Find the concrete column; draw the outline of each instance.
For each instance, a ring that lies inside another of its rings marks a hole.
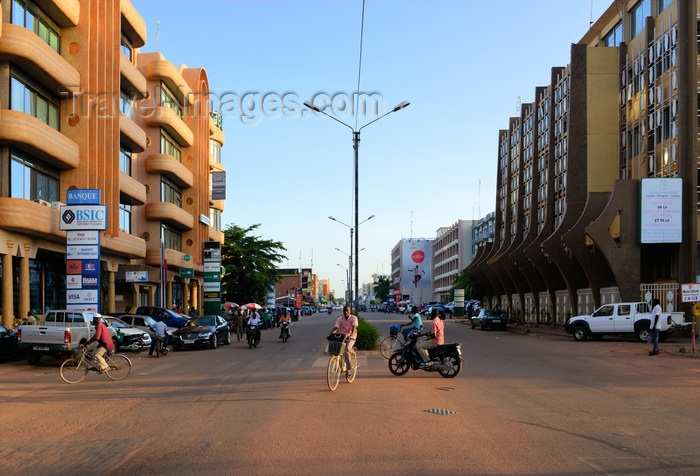
[[[107,299],[106,308],[108,313],[115,312],[116,310],[116,305],[115,298],[116,300],[115,291],[115,277],[116,273],[113,271],[108,271],[108,280]]]
[[[7,242],[7,254],[2,256],[2,323],[5,327],[12,328],[14,319],[13,294],[13,278],[12,255],[12,251],[14,247],[14,243],[9,239]]]
[[[31,244],[25,243],[23,246],[23,253],[20,259],[19,276],[19,289],[26,292],[19,292],[19,315],[17,316],[20,320],[25,318],[30,310],[29,283],[29,256],[31,249]]]

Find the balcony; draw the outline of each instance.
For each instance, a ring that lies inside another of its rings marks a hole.
[[[153,174],[163,174],[179,186],[185,188],[191,188],[194,184],[194,178],[192,173],[186,166],[170,155],[164,154],[151,154],[146,159],[146,172]]]
[[[121,27],[122,31],[131,42],[134,48],[139,48],[145,45],[147,36],[146,24],[139,14],[137,10],[129,0],[122,0],[120,3],[120,7],[122,18],[122,23]]]
[[[192,262],[185,261],[184,257],[185,253],[172,249],[167,248],[165,251],[165,258],[167,262],[169,270],[183,268],[192,268],[193,266]],[[146,256],[145,263],[150,266],[161,267],[161,250],[159,246],[155,248],[148,248],[146,251]]]
[[[77,0],[61,0],[59,1],[53,0],[41,2],[41,7],[52,19],[59,27],[73,27],[78,25],[80,17],[80,2]]]
[[[185,107],[193,104],[194,98],[193,92],[176,67],[171,63],[165,60],[161,53],[145,53],[139,55],[139,65],[142,61],[146,62],[146,72],[145,74],[147,81],[161,81],[166,83],[171,90],[175,93],[179,92],[183,100],[182,103]]]
[[[146,219],[150,221],[162,221],[171,224],[177,228],[191,230],[194,226],[194,218],[191,214],[174,204],[167,202],[150,202],[145,205]]]
[[[104,234],[101,238],[101,248],[104,250],[108,250],[113,254],[132,259],[137,258],[143,259],[146,255],[146,244],[145,240],[137,236],[132,235],[125,232],[121,232],[117,236]]]
[[[218,127],[214,118],[210,116],[209,122],[210,134],[209,138],[218,142],[223,146],[224,144],[224,133],[222,129]]]
[[[208,237],[209,241],[215,241],[219,242],[223,244],[225,236],[223,232],[217,230],[212,227],[209,227]]]
[[[1,197],[0,200],[0,229],[9,230],[13,230],[27,234],[48,239],[65,244],[66,237],[65,232],[60,230],[60,213],[59,209],[53,208],[50,203],[41,201],[34,201],[18,198]]]
[[[120,73],[123,79],[128,84],[122,84],[122,89],[130,93],[143,93],[147,92],[147,83],[146,79],[137,68],[134,64],[132,64],[124,54],[120,54]]]
[[[176,111],[167,107],[158,106],[153,109],[153,113],[146,116],[146,125],[150,127],[162,127],[177,141],[180,146],[187,147],[191,147],[194,143],[194,137],[193,133],[182,119],[178,115]]]
[[[80,162],[79,151],[79,146],[69,138],[32,116],[22,112],[10,110],[2,110],[0,117],[0,144],[8,144],[19,148],[61,169],[68,169],[77,168]]]
[[[15,64],[32,76],[40,80],[49,90],[80,92],[80,74],[75,68],[35,34],[23,27],[7,23],[3,23],[0,39],[0,62],[7,62]]]
[[[125,114],[120,112],[120,129],[121,141],[130,148],[132,152],[142,152],[145,150],[147,143],[147,136],[145,131],[134,121]]]
[[[134,206],[144,205],[147,201],[146,194],[146,188],[141,182],[120,171],[119,174],[119,181],[120,199],[123,203],[127,203]]]

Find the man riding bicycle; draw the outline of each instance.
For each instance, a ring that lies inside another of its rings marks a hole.
[[[343,315],[338,318],[332,331],[332,333],[340,333],[346,335],[346,349],[345,353],[346,369],[350,369],[352,365],[350,358],[350,353],[353,347],[357,337],[358,320],[356,316],[351,314],[350,307],[346,305],[343,308]]]
[[[102,317],[99,313],[95,313],[93,320],[93,324],[95,328],[95,333],[92,338],[85,343],[86,347],[97,340],[98,344],[97,350],[93,354],[97,363],[97,366],[100,372],[107,370],[109,368],[103,357],[106,352],[109,351],[114,350],[115,346],[111,336],[106,326],[102,321]]]

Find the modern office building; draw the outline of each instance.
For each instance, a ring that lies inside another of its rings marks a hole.
[[[493,305],[500,304],[516,320],[564,323],[568,315],[586,312],[605,302],[660,299],[665,310],[684,310],[688,316],[693,308],[680,302],[680,284],[697,282],[698,199],[698,2],[691,0],[616,0],[572,48],[569,65],[552,68],[550,84],[535,88],[533,101],[522,106],[519,116],[508,119],[508,127],[498,132],[495,230],[493,241],[481,247],[468,271],[479,277],[489,289],[486,301]]]
[[[458,220],[452,226],[440,228],[437,232],[432,244],[433,282],[433,297],[430,301],[447,302],[455,278],[472,262],[472,242],[473,238],[472,229],[477,222],[473,220]]]
[[[123,311],[137,305],[178,305],[182,308],[203,309],[203,246],[205,241],[223,241],[220,219],[224,199],[212,199],[212,177],[224,170],[219,155],[225,139],[220,121],[209,109],[207,75],[203,68],[176,67],[157,53],[140,53],[146,41],[146,25],[129,0],[102,2],[69,0],[55,1],[12,0],[0,2],[0,234],[2,323],[11,326],[14,317],[24,317],[30,309],[39,311],[66,306],[67,255],[66,232],[61,228],[60,207],[65,205],[68,190],[85,189],[100,190],[101,202],[108,208],[106,229],[100,233],[99,281],[101,312]],[[161,293],[161,240],[165,241],[166,289]]]

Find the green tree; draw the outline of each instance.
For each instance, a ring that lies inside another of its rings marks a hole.
[[[375,287],[375,292],[376,298],[378,302],[385,302],[388,298],[389,293],[392,289],[392,284],[389,277],[384,276],[380,276],[377,280]]]
[[[450,290],[450,295],[449,300],[454,302],[454,289],[465,289],[465,299],[482,299],[482,286],[475,276],[465,270],[456,277]]]
[[[287,257],[279,252],[286,250],[280,241],[266,240],[251,233],[261,225],[256,224],[246,228],[242,228],[236,225],[228,225],[224,232],[224,243],[222,247],[221,261],[223,274],[222,281],[222,293],[225,300],[244,304],[248,302],[265,302],[268,289],[271,285],[275,285],[280,279],[277,269],[277,264]]]

